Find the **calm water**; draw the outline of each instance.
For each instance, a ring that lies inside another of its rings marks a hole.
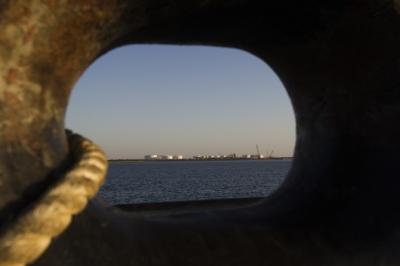
[[[275,161],[210,161],[156,162],[124,163],[111,163],[108,174],[106,183],[100,191],[100,196],[109,204],[173,201],[208,199],[254,197],[266,196],[276,189],[288,172],[291,162],[287,160],[279,160]]]

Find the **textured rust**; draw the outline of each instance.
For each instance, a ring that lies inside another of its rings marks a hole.
[[[291,265],[399,265],[400,258],[396,249],[399,245],[400,209],[396,203],[400,201],[398,171],[400,147],[400,95],[399,91],[400,33],[399,0],[258,1],[238,0],[109,0],[72,0],[68,1],[42,0],[0,1],[0,221],[10,220],[39,196],[68,157],[64,128],[64,116],[72,87],[83,72],[95,59],[113,48],[132,43],[162,43],[216,45],[247,50],[270,64],[282,80],[291,98],[296,115],[297,139],[293,168],[281,188],[265,201],[251,207],[228,210],[201,211],[195,214],[187,214],[140,217],[91,203],[87,211],[74,221],[68,231],[55,241],[36,265]]]
[[[26,43],[31,42],[34,36],[35,30],[36,32],[36,27],[33,25],[29,26],[28,25],[28,29],[23,38],[23,44],[28,44]]]
[[[9,85],[15,82],[17,78],[18,72],[16,69],[12,68],[10,69],[9,69],[5,77],[4,78],[7,84]]]

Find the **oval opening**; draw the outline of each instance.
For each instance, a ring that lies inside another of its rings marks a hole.
[[[209,199],[265,197],[277,188],[289,170],[294,147],[295,125],[291,104],[284,88],[276,74],[263,61],[248,53],[237,49],[193,46],[147,45],[131,45],[112,50],[91,65],[80,79],[71,97],[66,120],[67,127],[93,140],[104,149],[110,160],[110,166],[106,182],[99,194],[109,204],[202,200]],[[154,154],[165,157],[154,158]]]

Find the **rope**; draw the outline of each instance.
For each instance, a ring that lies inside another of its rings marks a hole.
[[[52,239],[60,234],[67,228],[71,221],[72,216],[82,211],[90,198],[94,197],[103,182],[107,168],[107,160],[102,150],[92,142],[76,134],[69,134],[68,138],[71,148],[75,154],[76,162],[72,168],[53,186],[29,209],[18,218],[0,237],[0,266],[23,266],[32,262],[41,256],[50,244]]]

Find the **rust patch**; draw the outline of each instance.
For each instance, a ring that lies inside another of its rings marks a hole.
[[[7,106],[13,109],[18,109],[18,107],[21,102],[19,98],[13,93],[8,91],[5,91],[3,95],[4,95],[5,103],[6,101]]]
[[[57,0],[43,0],[43,1],[49,8],[54,9],[52,8],[57,8],[59,4],[59,1]]]
[[[24,5],[10,5],[11,7],[5,14],[5,15],[4,19],[14,23],[14,25],[25,26],[27,25],[30,17],[32,13],[29,7],[27,6],[28,2]]]
[[[23,44],[27,44],[28,42],[32,41],[35,31],[36,33],[36,28],[33,24],[32,26],[29,26],[27,31],[23,37],[23,41],[22,39]]]
[[[7,73],[5,77],[4,77],[7,84],[9,85],[13,84],[16,80],[18,76],[18,71],[14,68],[10,68]],[[6,91],[5,93],[7,93]]]
[[[21,24],[26,24],[28,20],[28,19],[31,15],[31,12],[29,8],[27,7],[23,7],[22,10],[22,12],[20,16],[21,16]]]
[[[2,133],[3,133],[3,140],[8,141],[13,141],[17,139],[20,135],[20,131],[21,131],[25,130],[19,126],[20,117],[18,116],[19,112],[19,110],[21,107],[21,102],[19,98],[14,93],[7,91],[6,90],[3,94],[4,98],[4,108],[5,112],[7,115],[7,119],[12,122],[12,125],[5,127]]]

